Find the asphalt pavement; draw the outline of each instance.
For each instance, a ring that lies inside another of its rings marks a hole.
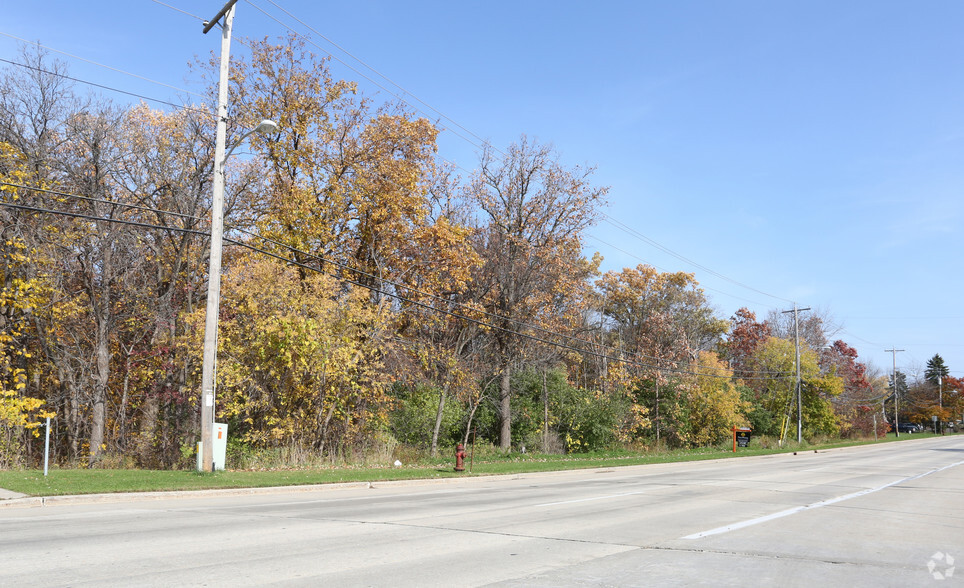
[[[758,585],[809,586],[960,586],[964,572],[955,576],[955,560],[964,557],[964,437],[946,437],[814,452],[695,462],[506,476],[265,490],[232,495],[221,491],[147,495],[50,498],[41,508],[0,508],[0,586],[253,586],[265,584],[363,586],[735,586]]]

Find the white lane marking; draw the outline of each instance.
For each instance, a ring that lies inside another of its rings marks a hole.
[[[876,487],[794,508],[789,509],[768,515],[685,536],[683,539],[697,539],[713,535],[721,534],[792,515],[808,510],[822,507],[869,494],[903,483],[924,477],[954,467],[964,464],[964,460],[920,474],[905,478]]]

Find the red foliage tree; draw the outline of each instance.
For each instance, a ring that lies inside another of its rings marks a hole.
[[[723,355],[729,361],[735,377],[744,377],[748,368],[748,360],[757,348],[768,339],[771,334],[770,326],[763,322],[757,322],[755,313],[744,307],[738,310],[730,320],[731,327],[726,341],[723,345]]]
[[[858,351],[841,340],[837,340],[827,349],[822,352],[820,360],[822,367],[842,379],[844,383],[844,392],[834,400],[834,409],[841,422],[841,433],[846,436],[872,436],[876,424],[878,433],[885,433],[887,425],[882,419],[875,420],[875,409],[877,398],[872,383],[866,378],[866,365],[857,361]]]

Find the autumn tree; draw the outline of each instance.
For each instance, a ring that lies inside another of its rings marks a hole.
[[[261,198],[250,203],[257,220],[253,226],[264,247],[302,263],[301,276],[306,279],[311,266],[369,289],[371,303],[396,310],[396,329],[410,344],[383,356],[387,372],[410,375],[413,369],[429,380],[440,396],[432,445],[434,451],[446,399],[451,391],[463,392],[467,371],[461,360],[477,332],[473,324],[444,318],[446,313],[474,314],[462,306],[473,303],[473,294],[466,292],[472,266],[478,265],[478,255],[470,244],[467,217],[450,171],[435,162],[437,129],[431,122],[391,103],[378,107],[358,93],[353,83],[332,79],[327,59],[320,59],[305,48],[304,41],[292,36],[279,42],[251,41],[252,56],[236,65],[232,92],[238,119],[248,126],[267,116],[280,124],[276,134],[252,139],[253,150],[264,155],[268,181]]]
[[[499,381],[498,406],[500,422],[499,445],[505,451],[511,446],[511,378],[526,340],[522,335],[530,324],[549,325],[550,310],[565,307],[574,294],[585,291],[594,267],[581,256],[583,232],[594,222],[607,190],[590,184],[591,169],[565,168],[550,147],[538,144],[524,137],[502,153],[489,146],[482,152],[479,169],[472,179],[470,187],[472,200],[481,213],[477,241],[483,264],[475,279],[485,290],[485,308],[494,318],[494,327],[490,332]]]
[[[793,341],[770,336],[754,353],[749,362],[753,377],[745,380],[754,393],[750,400],[759,408],[755,417],[751,408],[750,418],[755,429],[763,434],[778,435],[782,438],[786,435],[795,414],[795,350]],[[803,428],[803,434],[807,437],[836,435],[839,431],[838,419],[833,410],[832,400],[843,392],[843,380],[838,376],[820,369],[817,352],[804,345],[800,354],[800,364]]]
[[[55,456],[60,448],[69,461],[85,457],[93,464],[106,452],[126,452],[140,416],[150,417],[149,404],[141,404],[168,374],[181,373],[180,388],[184,388],[187,365],[170,355],[185,294],[204,279],[199,269],[205,205],[206,177],[210,177],[210,120],[200,109],[189,108],[168,115],[140,106],[122,110],[96,98],[78,98],[64,82],[62,66],[28,53],[25,67],[4,77],[0,111],[4,133],[20,146],[29,176],[23,183],[37,188],[19,190],[25,203],[51,212],[14,215],[13,219],[30,251],[30,271],[47,279],[49,293],[33,322],[39,368],[29,382],[60,414],[52,439]],[[191,428],[194,419],[174,415],[185,429],[156,431],[149,427],[144,439],[167,439],[180,459],[181,435]],[[150,231],[148,225],[171,228]],[[146,456],[142,463],[156,464]]]
[[[773,309],[768,312],[766,321],[773,336],[791,340],[795,340],[795,334],[798,330],[801,344],[815,350],[823,349],[828,345],[829,339],[838,329],[834,326],[834,321],[829,312],[819,309],[798,312],[796,319],[796,328],[794,324],[794,313]]]
[[[33,46],[22,47],[16,63],[23,67],[10,67],[4,70],[0,82],[0,141],[9,145],[23,158],[25,177],[36,179],[48,176],[59,150],[66,140],[61,124],[81,105],[75,95],[67,75],[66,65],[60,61],[51,59],[47,51]]]
[[[955,417],[953,398],[949,388],[947,396],[950,403],[945,404],[944,399],[945,381],[949,380],[949,370],[940,354],[936,354],[927,361],[923,374],[923,378],[917,377],[908,387],[906,396],[902,398],[903,407],[901,411],[910,421],[929,425],[935,416],[941,424]]]
[[[43,305],[45,285],[41,277],[30,277],[28,249],[8,208],[0,208],[0,469],[24,464],[23,441],[28,434],[36,435],[41,418],[56,415],[43,409],[45,401],[32,395],[28,388],[29,375],[39,375],[28,341],[33,316]],[[20,199],[21,189],[17,187],[27,181],[30,174],[24,167],[25,159],[10,144],[0,143],[0,194],[7,202],[14,203]]]
[[[62,175],[61,184],[68,191],[89,198],[73,202],[72,209],[81,211],[93,220],[77,223],[77,230],[84,232],[74,244],[70,255],[62,255],[62,259],[71,259],[76,263],[62,269],[70,272],[68,279],[82,289],[84,309],[92,323],[91,353],[94,359],[91,376],[89,456],[92,464],[106,448],[105,433],[108,419],[107,404],[113,364],[111,339],[116,327],[124,283],[138,268],[143,258],[139,253],[138,238],[129,227],[113,221],[123,219],[126,211],[111,204],[120,198],[112,175],[124,153],[119,149],[117,133],[123,114],[107,106],[101,110],[82,112],[68,118],[65,128],[69,146],[59,156],[57,166]]]
[[[875,390],[873,382],[868,376],[867,367],[864,363],[857,361],[858,355],[856,349],[841,340],[836,340],[831,346],[821,351],[819,358],[820,365],[826,373],[842,378],[843,390],[841,394],[833,399],[833,405],[840,422],[842,436],[873,434],[875,424],[876,404],[882,393]]]
[[[397,304],[396,325],[399,336],[406,342],[394,363],[386,367],[398,375],[407,374],[424,386],[434,390],[437,396],[429,446],[432,456],[436,455],[444,416],[450,399],[458,400],[466,407],[479,401],[481,323],[485,321],[479,285],[472,283],[472,272],[479,268],[482,260],[473,246],[470,209],[467,201],[457,193],[457,185],[449,171],[436,176],[427,196],[426,230],[419,231],[419,239],[403,249],[407,269],[394,284],[394,290],[400,294]],[[408,386],[409,392],[419,387]]]
[[[730,325],[725,342],[721,343],[722,356],[727,359],[737,378],[750,376],[749,369],[750,359],[760,345],[766,342],[772,333],[770,325],[765,322],[757,322],[755,313],[744,307],[738,310],[730,320]]]
[[[22,442],[26,434],[35,433],[42,417],[56,415],[43,409],[44,400],[30,396],[27,390],[29,353],[22,345],[21,339],[28,328],[32,312],[38,297],[38,282],[18,280],[13,267],[27,259],[23,254],[8,250],[17,246],[9,244],[13,241],[8,237],[3,240],[8,243],[7,250],[0,254],[0,346],[0,469],[23,464]]]
[[[726,322],[717,318],[693,275],[685,272],[661,273],[648,265],[641,264],[634,268],[624,268],[621,272],[609,271],[596,282],[603,302],[603,314],[610,322],[611,337],[610,342],[626,353],[631,364],[646,365],[649,369],[635,370],[635,379],[627,384],[647,396],[652,395],[651,416],[657,441],[661,438],[664,424],[675,429],[682,417],[679,407],[682,398],[678,380],[672,381],[665,376],[685,367],[698,358],[700,352],[716,347],[726,328]],[[667,403],[666,393],[675,394],[675,401]]]
[[[42,280],[44,294],[33,311],[31,330],[18,344],[34,350],[26,368],[31,373],[26,383],[30,394],[47,400],[60,416],[53,440],[56,453],[62,434],[66,438],[72,459],[78,457],[89,427],[87,394],[94,369],[87,360],[92,355],[89,347],[66,349],[72,344],[71,335],[83,335],[85,341],[92,330],[89,322],[83,321],[84,305],[76,300],[81,288],[63,288],[65,282],[76,279],[73,264],[75,246],[84,243],[83,234],[71,219],[11,207],[4,210],[4,234],[17,236],[14,240],[3,240],[3,244],[21,243],[24,259],[15,267],[21,281]],[[75,204],[45,190],[58,188],[63,177],[62,158],[69,149],[67,124],[77,111],[86,107],[74,94],[66,78],[64,65],[51,59],[41,50],[24,49],[18,61],[23,67],[5,70],[0,78],[0,141],[11,147],[18,163],[11,168],[11,159],[5,157],[4,171],[18,170],[10,185],[5,185],[5,195],[13,195],[17,205],[38,209],[70,208]],[[64,333],[66,324],[77,328]]]
[[[642,264],[634,268],[625,268],[621,272],[609,271],[596,283],[604,302],[604,313],[618,330],[622,348],[649,361],[657,357],[670,363],[695,358],[699,352],[715,347],[726,328],[725,322],[715,317],[702,289],[691,273],[660,273],[650,266]]]
[[[686,417],[684,426],[680,427],[680,440],[690,446],[706,446],[726,440],[729,436],[733,427],[744,426],[748,424],[745,414],[749,409],[749,403],[743,399],[737,386],[733,381],[732,371],[713,352],[701,351],[692,366],[694,373],[688,377],[689,383],[686,389]]]
[[[368,303],[365,289],[345,289],[333,279],[315,271],[303,280],[296,269],[274,260],[247,256],[237,261],[224,277],[222,291],[218,379],[220,419],[226,417],[239,437],[252,446],[266,448],[284,447],[324,455],[348,455],[385,423],[387,406],[386,379],[379,358],[390,334],[388,319]],[[187,353],[199,353],[204,311],[191,317],[195,328]]]
[[[252,203],[259,235],[281,244],[281,251],[326,271],[333,271],[371,289],[373,302],[393,291],[397,282],[417,271],[425,277],[438,272],[442,283],[450,277],[447,267],[458,268],[457,248],[443,247],[464,239],[463,228],[443,216],[432,218],[434,189],[444,172],[437,169],[435,161],[437,129],[432,123],[390,103],[376,108],[370,100],[358,96],[355,84],[332,79],[327,62],[305,49],[304,41],[293,36],[274,44],[267,40],[251,41],[251,58],[239,60],[234,69],[232,95],[239,125],[251,127],[264,117],[278,121],[278,132],[251,140],[253,150],[265,156],[269,183],[260,201]],[[433,254],[440,261],[456,263],[431,263]]]
[[[116,402],[115,434],[121,450],[135,454],[141,464],[153,467],[169,467],[181,459],[181,446],[196,433],[198,413],[191,355],[180,354],[176,342],[185,335],[185,317],[204,304],[206,270],[210,243],[209,235],[211,184],[214,154],[214,119],[204,108],[193,107],[165,113],[140,104],[131,108],[124,119],[119,140],[127,154],[114,174],[118,190],[127,201],[140,205],[133,218],[147,226],[139,231],[145,266],[139,284],[129,292],[132,313],[144,313],[143,319],[120,321],[116,334],[120,396]],[[225,213],[229,238],[238,238],[236,227],[250,227],[252,223],[251,203],[260,191],[260,175],[254,164],[244,157],[230,160],[226,170]],[[232,253],[229,248],[224,257],[229,261]]]
[[[964,425],[964,393],[964,378],[958,378],[948,375],[945,384],[945,389],[947,393],[945,397],[945,404],[950,414],[949,420],[959,423],[958,430],[960,430],[960,426]]]

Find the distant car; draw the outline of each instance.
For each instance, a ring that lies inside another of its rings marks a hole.
[[[916,424],[903,422],[899,422],[897,426],[898,433],[907,433],[911,434],[913,433],[920,432],[920,430]]]

